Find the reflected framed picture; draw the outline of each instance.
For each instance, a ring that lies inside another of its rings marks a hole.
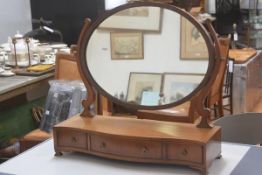
[[[111,59],[113,60],[117,60],[136,59],[143,59],[143,34],[140,32],[126,32],[122,33],[110,33],[111,47]]]
[[[159,32],[161,27],[162,10],[160,8],[156,7],[133,7],[135,8],[131,8],[124,10],[123,10],[106,19],[103,23],[100,24],[99,28],[104,29],[120,29],[135,30],[144,31]]]
[[[131,72],[129,76],[129,80],[127,94],[127,102],[133,103],[136,104],[142,104],[142,100],[143,101],[148,101],[148,99],[151,99],[152,103],[151,101],[150,104],[154,104],[158,99],[155,94],[160,94],[161,90],[162,78],[162,74],[160,73],[143,73]],[[145,95],[145,97],[143,100],[143,95]],[[147,93],[147,92],[151,92],[152,93]],[[145,104],[144,104],[142,105],[147,105]]]
[[[204,74],[200,74],[182,73],[164,73],[163,79],[163,83],[162,92],[164,96],[165,103],[170,103],[175,102],[185,97],[190,94],[193,90],[195,90],[202,81],[204,77]]]
[[[180,44],[180,58],[183,60],[208,60],[208,49],[205,41],[201,33],[200,32],[190,21],[183,17],[181,17],[181,25],[180,29],[181,33]]]

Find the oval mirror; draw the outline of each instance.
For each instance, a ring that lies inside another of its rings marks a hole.
[[[87,32],[83,32],[83,38],[80,49],[81,63],[81,68],[85,76],[99,92],[111,100],[117,103],[138,109],[160,109],[169,107],[183,103],[197,93],[208,80],[208,75],[211,70],[212,60],[214,53],[211,40],[204,27],[186,12],[176,7],[167,4],[145,3],[133,3],[124,5],[110,11],[93,23]]]

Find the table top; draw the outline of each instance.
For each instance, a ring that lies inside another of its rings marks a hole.
[[[81,130],[92,133],[97,133],[106,134],[123,137],[134,138],[143,138],[158,140],[175,140],[173,139],[182,140],[189,140],[194,143],[205,144],[211,140],[214,135],[220,131],[220,127],[214,127],[211,129],[199,129],[196,124],[188,123],[181,123],[151,120],[142,120],[138,119],[128,118],[128,116],[114,117],[108,117],[97,115],[91,118],[87,117],[82,117],[78,114],[57,125],[56,124],[56,128],[70,128],[78,130]],[[190,134],[187,132],[190,131]],[[145,131],[147,132],[140,132]]]
[[[70,175],[74,174],[81,175],[94,175],[92,174],[101,175],[175,175],[199,175],[200,172],[186,167],[171,165],[149,164],[135,163],[106,159],[84,154],[76,153],[67,153],[60,157],[55,157],[54,155],[53,140],[51,139],[19,155],[0,165],[0,172],[21,175],[66,175]],[[222,158],[218,160],[215,160],[209,169],[209,175],[229,175],[239,162],[250,148],[250,146],[246,145],[226,143],[222,143]]]
[[[229,57],[234,59],[235,60],[235,64],[242,64],[247,62],[248,61],[257,54],[257,51],[255,49],[251,48],[246,48],[242,49],[230,49],[229,52]]]
[[[0,77],[0,95],[16,89],[36,82],[50,77],[54,76],[54,73],[48,73],[38,76],[18,76],[18,75],[10,77]]]

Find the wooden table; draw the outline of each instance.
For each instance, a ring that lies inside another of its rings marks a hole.
[[[246,62],[257,54],[257,51],[255,49],[251,48],[245,48],[241,49],[230,49],[229,52],[229,57],[234,59],[235,60],[235,64],[241,64],[246,63]]]
[[[19,175],[71,175],[75,174],[80,175],[141,175],[200,175],[199,171],[188,168],[187,167],[170,165],[151,164],[133,163],[101,158],[84,154],[74,153],[69,153],[65,154],[61,157],[55,157],[54,155],[53,140],[49,140],[41,144],[0,165],[0,172],[2,172]],[[222,159],[215,161],[209,169],[209,175],[229,175],[250,148],[250,146],[246,145],[226,143],[222,143]]]
[[[54,73],[52,72],[53,73],[49,73],[39,76],[20,76],[4,77],[0,77],[0,102],[2,102],[16,96],[26,93],[30,92],[30,94],[28,94],[28,98],[34,98],[30,96],[34,96],[32,94],[36,93],[34,90],[40,91],[47,87],[48,83],[48,81],[54,78]]]

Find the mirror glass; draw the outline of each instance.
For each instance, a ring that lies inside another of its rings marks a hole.
[[[204,78],[208,68],[209,55],[207,45],[200,31],[186,18],[174,11],[158,7],[148,6],[134,7],[120,11],[106,18],[93,32],[87,45],[86,54],[87,67],[96,83],[106,92],[112,96],[120,100],[128,103],[146,106],[158,106],[172,103],[182,99],[187,96],[198,87]]]

